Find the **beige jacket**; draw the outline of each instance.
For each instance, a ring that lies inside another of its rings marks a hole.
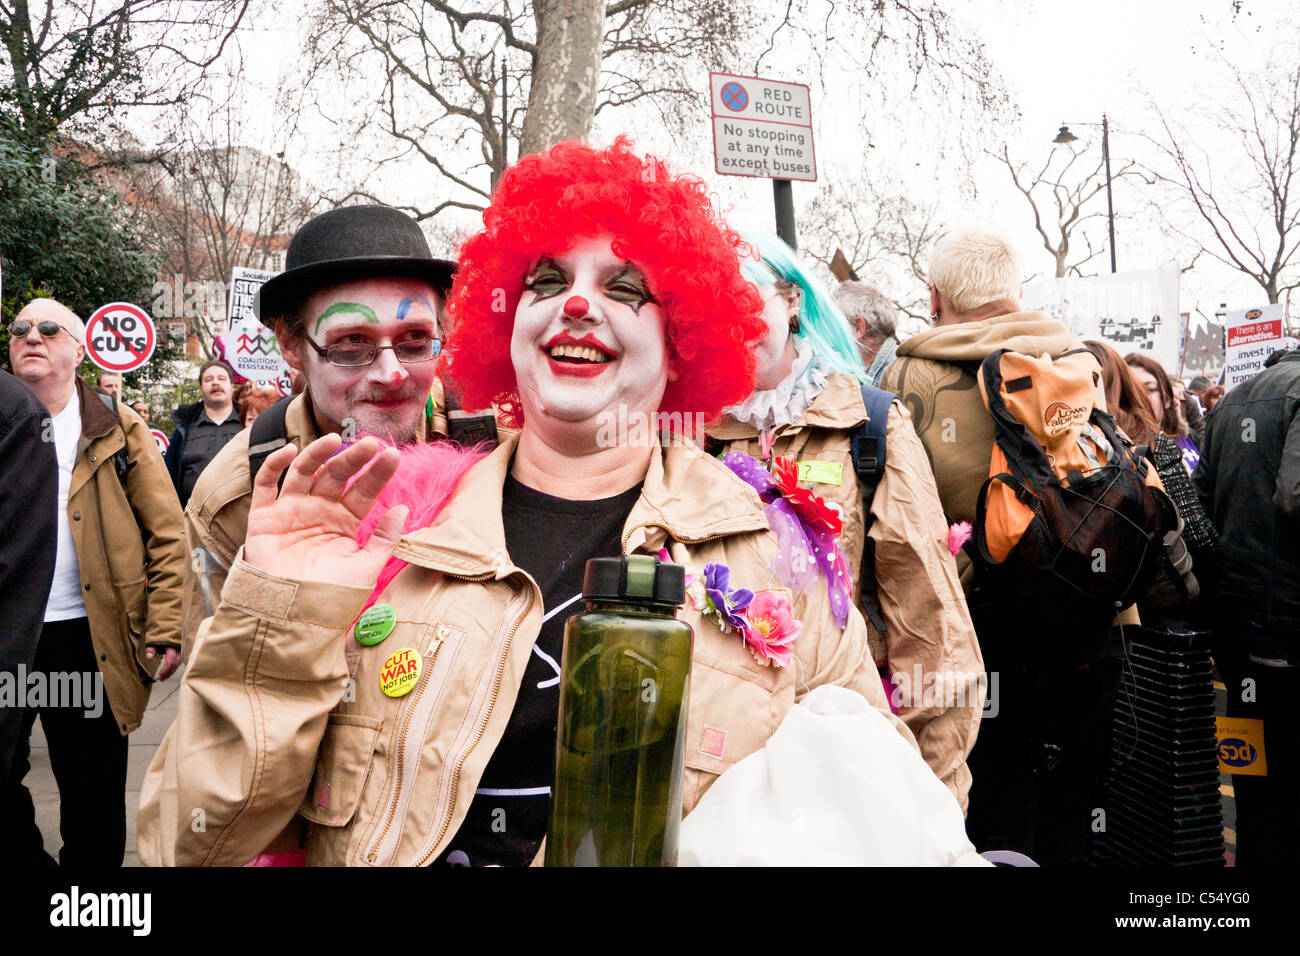
[[[965,809],[971,778],[965,761],[976,740],[983,698],[978,688],[983,662],[952,557],[947,547],[947,531],[928,461],[905,408],[894,402],[886,426],[886,467],[873,497],[871,537],[875,546],[878,596],[886,626],[885,638],[868,625],[875,662],[900,677],[900,715],[917,737],[924,758]],[[839,508],[844,524],[841,542],[857,582],[863,553],[864,514],[850,444],[852,432],[868,419],[859,384],[849,376],[834,374],[798,423],[778,429],[771,448],[772,456],[790,456],[801,462],[824,462],[839,466],[840,482],[803,482],[804,486]],[[711,437],[728,443],[727,448],[761,458],[761,441],[754,426],[726,420],[708,430]],[[924,693],[925,675],[950,675],[954,694]]]
[[[177,718],[148,770],[142,793],[138,828],[140,857],[146,864],[240,865],[263,850],[296,818],[306,820],[309,864],[376,866],[428,864],[442,852],[460,827],[487,764],[507,724],[543,616],[537,585],[509,560],[500,516],[503,485],[516,444],[509,439],[468,473],[435,525],[403,537],[396,554],[408,562],[380,598],[396,608],[397,626],[381,645],[362,647],[350,630],[369,590],[278,579],[235,559],[216,614],[201,630],[180,693]],[[695,631],[683,799],[688,812],[719,773],[762,746],[800,696],[820,684],[852,687],[884,713],[889,711],[857,611],[844,631],[834,625],[824,592],[792,595],[793,612],[804,623],[791,667],[760,667],[735,634],[727,635],[688,606],[681,615]],[[700,569],[708,562],[727,563],[734,587],[778,589],[768,567],[776,546],[756,492],[691,444],[657,450],[622,535],[625,553],[653,553],[666,545],[675,561]],[[378,674],[383,658],[406,646],[424,658],[416,689],[396,700],[382,695]],[[890,716],[902,736],[915,743],[904,723]]]
[[[186,563],[182,596],[182,656],[188,662],[199,624],[215,610],[229,568],[244,541],[251,498],[251,485],[248,462],[250,429],[244,429],[224,446],[202,472],[192,492],[184,513],[186,543],[189,559]],[[285,424],[287,440],[300,450],[320,436],[308,392],[292,399],[286,411]],[[420,439],[447,435],[447,422],[442,409],[442,386],[435,378],[434,395],[436,405],[433,419],[425,418],[421,427]]]
[[[78,380],[73,400],[79,402],[82,425],[69,491],[67,514],[83,584],[83,593],[96,659],[113,716],[123,736],[137,729],[143,716],[160,659],[146,660],[146,645],[156,643],[180,646],[181,577],[184,560],[181,508],[171,480],[148,426],[130,407],[119,404],[115,415],[88,386]],[[122,451],[130,462],[123,484],[118,475],[114,456]]]

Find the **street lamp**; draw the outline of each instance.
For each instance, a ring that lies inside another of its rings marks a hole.
[[[1116,273],[1116,254],[1110,159],[1108,133],[1108,119],[1104,113],[1101,124],[1089,123],[1077,123],[1076,125],[1096,126],[1100,125],[1102,129],[1102,151],[1106,177],[1106,185],[1108,208],[1108,221],[1111,269],[1112,273]],[[1051,141],[1055,144],[1062,145],[1074,142],[1077,138],[1063,122],[1057,136]]]

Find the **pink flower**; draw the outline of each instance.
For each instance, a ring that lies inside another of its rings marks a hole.
[[[956,556],[964,544],[971,539],[973,531],[970,522],[962,521],[951,525],[948,530],[948,546],[952,555]]]
[[[745,610],[744,615],[750,625],[743,633],[744,640],[759,663],[770,663],[783,667],[788,665],[793,655],[791,645],[801,632],[801,623],[793,618],[791,604],[784,593],[777,591],[766,591],[758,593]]]

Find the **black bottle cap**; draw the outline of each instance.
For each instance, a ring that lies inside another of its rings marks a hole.
[[[650,555],[634,555],[620,558],[592,558],[585,565],[583,596],[585,600],[612,600],[633,603],[661,604],[679,607],[685,603],[685,567],[669,562],[662,562]]]

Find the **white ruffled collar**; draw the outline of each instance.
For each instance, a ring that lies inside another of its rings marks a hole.
[[[727,409],[725,413],[737,422],[750,425],[762,432],[791,424],[801,419],[808,408],[824,388],[831,370],[820,361],[806,339],[795,336],[796,355],[790,374],[774,388],[754,392],[746,401]]]

